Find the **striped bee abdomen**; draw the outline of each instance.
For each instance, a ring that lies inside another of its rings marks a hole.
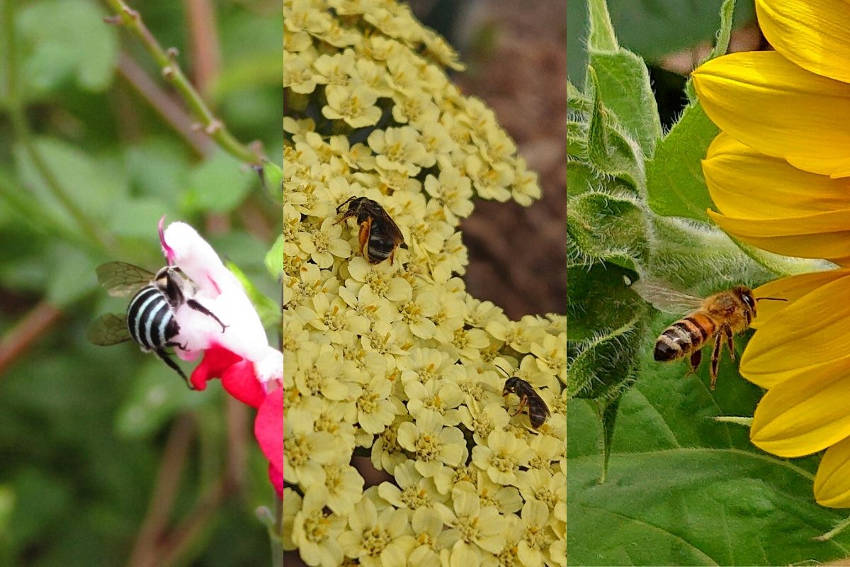
[[[668,361],[675,360],[701,348],[714,333],[716,326],[713,320],[704,314],[696,312],[678,321],[666,329],[658,338],[655,344],[654,357],[655,361]]]
[[[133,298],[128,305],[127,318],[127,325],[131,336],[145,351],[161,349],[176,335],[179,329],[173,311],[166,295],[155,286],[150,285],[141,289]]]

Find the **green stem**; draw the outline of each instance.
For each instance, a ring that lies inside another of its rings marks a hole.
[[[164,78],[174,86],[203,127],[204,132],[210,136],[221,148],[237,158],[251,165],[262,165],[264,157],[259,148],[252,148],[241,143],[228,131],[226,127],[212,112],[184,74],[170,52],[163,49],[144,23],[139,13],[131,8],[122,0],[105,0],[117,15],[111,22],[123,25],[140,39],[146,49],[152,56],[161,70]]]
[[[45,183],[48,189],[74,219],[84,234],[92,241],[98,243],[103,249],[110,249],[114,243],[100,230],[99,225],[86,215],[69,196],[34,144],[19,91],[16,45],[17,47],[16,32],[14,21],[14,10],[17,3],[13,0],[5,0],[3,7],[3,19],[2,26],[6,59],[6,93],[10,117],[16,137]]]

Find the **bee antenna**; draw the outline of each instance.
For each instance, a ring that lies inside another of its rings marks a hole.
[[[788,301],[788,299],[786,298],[763,297],[762,297],[758,297],[760,298],[755,298],[757,302],[758,301],[765,300],[784,301]]]
[[[500,366],[494,362],[493,365],[502,372],[505,376],[509,377],[512,375],[509,373],[504,369]]]

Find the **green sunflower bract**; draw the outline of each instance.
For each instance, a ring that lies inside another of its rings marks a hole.
[[[457,226],[473,211],[474,197],[529,205],[541,195],[536,179],[488,107],[475,98],[462,96],[446,75],[443,67],[461,68],[449,44],[416,21],[406,6],[387,1],[290,0],[284,2],[284,327],[285,385],[284,478],[284,547],[297,550],[307,564],[326,566],[352,564],[393,566],[566,565],[566,482],[565,440],[566,322],[564,315],[528,316],[512,322],[498,306],[471,298],[462,279],[468,256]],[[378,201],[400,228],[407,246],[397,249],[393,260],[370,265],[362,255],[354,218],[340,223],[336,207],[354,195]],[[532,384],[552,412],[540,430],[531,430],[526,414],[511,415],[518,399],[501,397],[505,378],[496,370],[496,362]],[[350,462],[357,447],[394,480],[364,489],[364,480]]]

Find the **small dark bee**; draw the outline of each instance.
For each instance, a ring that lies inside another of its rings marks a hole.
[[[168,347],[186,348],[172,340],[180,331],[175,315],[176,308],[184,304],[215,319],[222,327],[222,333],[226,327],[215,315],[194,299],[186,299],[184,291],[191,283],[189,279],[177,266],[165,266],[155,274],[137,266],[121,262],[109,262],[96,268],[98,280],[112,296],[127,296],[134,293],[125,315],[105,314],[94,321],[87,331],[88,341],[101,346],[108,346],[132,339],[138,344],[143,352],[153,352],[167,365],[174,370],[192,387],[186,375],[168,355],[164,349]]]
[[[517,408],[511,415],[513,416],[519,414],[527,407],[530,423],[534,429],[538,429],[544,424],[550,413],[548,407],[542,398],[528,382],[517,377],[508,377],[504,385],[503,396],[514,394],[520,398],[520,402]],[[497,366],[503,373],[503,370]]]
[[[370,264],[376,264],[388,258],[392,264],[396,248],[405,242],[400,229],[380,204],[373,200],[363,197],[352,196],[336,208],[338,214],[347,203],[347,208],[338,222],[342,222],[351,217],[355,217],[360,227],[359,236],[360,251]]]

